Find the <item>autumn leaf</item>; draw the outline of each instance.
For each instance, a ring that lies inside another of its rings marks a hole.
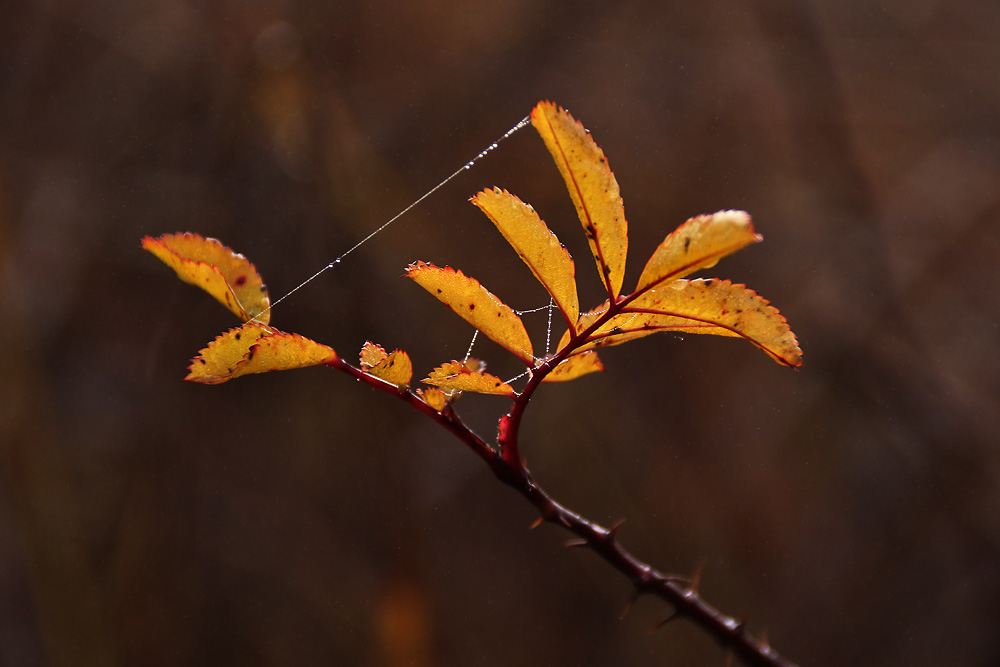
[[[244,321],[254,320],[265,324],[269,323],[269,297],[262,279],[253,265],[243,255],[236,253],[216,240],[189,233],[165,234],[155,239],[146,235],[142,240],[142,247],[156,256],[173,269],[182,280],[202,288]]]
[[[545,143],[563,177],[584,228],[600,274],[612,299],[620,294],[624,276],[628,244],[627,225],[619,187],[605,156],[585,128],[565,110],[550,102],[541,102],[532,110],[531,121]]]
[[[593,372],[604,372],[604,367],[596,352],[587,351],[580,354],[576,354],[565,359],[546,375],[542,382],[559,382],[572,380]]]
[[[322,364],[336,358],[336,354],[332,348],[295,334],[288,334],[256,322],[247,322],[243,327],[232,329],[216,338],[193,360],[186,380],[207,384],[218,384],[242,375],[306,367]]]
[[[369,341],[365,343],[360,354],[360,361],[361,369],[381,379],[401,387],[408,385],[412,377],[412,363],[407,353],[401,350],[396,350],[388,355],[382,347]]]
[[[449,397],[442,391],[435,387],[430,387],[426,389],[417,389],[415,394],[432,408],[438,412],[442,411],[446,407]]]
[[[571,327],[580,315],[575,278],[575,265],[569,253],[549,229],[532,207],[505,190],[496,188],[477,193],[471,200],[494,224],[549,293]]]
[[[276,330],[268,326],[248,321],[243,327],[232,329],[219,336],[200,352],[199,356],[192,360],[186,380],[209,384],[217,383],[229,379],[236,368],[242,361],[251,348],[259,339],[273,334]]]
[[[761,236],[755,233],[750,216],[742,211],[721,211],[714,214],[697,216],[688,220],[665,238],[650,258],[638,281],[637,292],[667,281],[681,278],[697,270],[712,267],[723,257],[737,251],[750,244],[762,240]]]
[[[449,307],[460,316],[488,337],[510,351],[528,364],[533,364],[532,344],[521,320],[513,310],[494,296],[477,281],[450,267],[443,268],[422,262],[418,262],[407,267],[406,275]]]
[[[801,350],[784,317],[765,299],[743,285],[715,279],[686,280],[682,278],[649,290],[629,303],[595,330],[578,349],[583,350],[616,345],[661,331],[710,334],[745,338],[780,363],[792,367],[801,365]],[[581,316],[581,331],[595,323],[609,309],[606,304]],[[568,331],[560,342],[560,348],[569,343]]]
[[[511,396],[515,394],[514,389],[498,378],[481,370],[485,365],[480,360],[470,359],[464,362],[454,361],[446,363],[435,369],[422,382],[432,385],[447,393],[461,391]]]
[[[359,356],[360,367],[363,371],[368,372],[373,368],[387,359],[388,355],[385,351],[383,347],[368,340],[363,346]]]

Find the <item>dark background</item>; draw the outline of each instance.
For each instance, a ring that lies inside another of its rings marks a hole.
[[[630,591],[624,579],[585,550],[566,550],[555,528],[527,531],[535,513],[446,432],[408,407],[325,368],[255,376],[212,388],[181,382],[188,359],[235,319],[138,247],[142,235],[191,230],[219,238],[253,260],[278,298],[496,140],[543,98],[565,105],[593,131],[618,176],[631,226],[629,286],[660,239],[688,216],[730,207],[749,210],[766,241],[720,263],[706,274],[745,282],[782,308],[803,344],[806,365],[795,373],[734,338],[659,336],[603,352],[607,373],[543,389],[531,404],[522,440],[537,481],[569,506],[605,525],[625,516],[623,543],[662,570],[686,574],[704,564],[702,593],[802,665],[1000,665],[1000,456],[997,412],[1000,364],[1000,4],[986,0],[607,2],[467,1],[345,3],[321,1],[39,0],[0,8],[0,440],[0,664],[13,665],[343,664],[348,665],[719,665],[725,655],[687,621],[648,632],[668,608],[646,598],[619,622]],[[601,291],[569,198],[538,136],[522,130],[331,271],[277,306],[273,322],[354,355],[366,339],[409,350],[419,374],[465,353],[472,329],[400,275],[409,262],[421,259],[463,268],[517,309],[545,305],[545,294],[467,197],[498,184],[531,202],[574,253],[585,306],[596,305]],[[506,399],[466,395],[458,409],[488,438]],[[504,378],[518,373],[516,361],[487,340],[475,349]],[[544,339],[544,316],[535,316],[536,346]]]

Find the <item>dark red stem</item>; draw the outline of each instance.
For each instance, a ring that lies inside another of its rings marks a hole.
[[[501,419],[498,441],[500,450],[491,446],[463,423],[449,403],[443,411],[437,411],[408,389],[399,387],[367,373],[338,358],[326,364],[370,385],[374,388],[396,396],[436,421],[462,441],[487,464],[498,479],[516,490],[537,508],[542,520],[561,526],[575,535],[587,546],[629,579],[638,595],[652,594],[672,604],[674,616],[690,619],[747,665],[777,667],[792,667],[793,663],[786,661],[765,642],[755,638],[748,633],[743,622],[724,614],[704,601],[698,593],[696,584],[685,578],[663,574],[627,551],[616,538],[616,528],[608,529],[579,515],[560,504],[532,480],[530,472],[518,455],[517,434],[521,416],[531,395],[548,372],[566,355],[559,353],[535,370],[525,389],[515,400],[511,412]],[[600,323],[577,337],[581,341]]]

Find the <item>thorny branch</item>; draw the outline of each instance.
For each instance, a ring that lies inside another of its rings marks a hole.
[[[688,618],[749,666],[794,667],[792,663],[783,658],[765,641],[756,638],[747,632],[744,622],[724,614],[705,601],[698,592],[696,578],[692,579],[664,574],[636,557],[623,547],[616,537],[617,526],[606,528],[577,514],[556,501],[541,487],[532,480],[530,472],[518,456],[517,435],[521,415],[542,378],[556,364],[546,363],[537,369],[523,392],[515,398],[512,411],[501,419],[498,449],[490,445],[467,426],[449,404],[440,412],[431,407],[409,389],[399,387],[365,372],[337,357],[326,364],[370,385],[374,388],[396,396],[433,419],[457,437],[485,462],[499,480],[515,489],[538,509],[540,517],[537,523],[547,522],[560,526],[574,534],[579,539],[574,544],[588,547],[629,579],[635,590],[635,595],[652,594],[668,602],[674,608],[670,617]]]

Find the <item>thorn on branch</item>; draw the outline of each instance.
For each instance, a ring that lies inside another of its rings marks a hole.
[[[689,579],[688,586],[690,591],[694,593],[698,593],[700,586],[702,574],[706,565],[706,561],[703,557],[696,566]]]
[[[564,545],[565,547],[570,548],[581,547],[590,545],[588,541],[583,539],[573,539],[565,542]]]
[[[625,618],[631,610],[634,604],[637,600],[641,592],[636,589],[630,597],[619,616],[619,620],[624,620]]]
[[[672,621],[678,618],[678,615],[676,611],[671,611],[668,615],[663,618],[651,627],[648,634],[652,634],[660,629]]]
[[[606,529],[599,526],[594,527],[599,541],[604,544],[612,544],[615,540],[615,536],[617,531],[625,521],[625,519],[620,519],[609,528]]]
[[[540,516],[531,524],[530,529],[534,529],[546,522],[553,522],[565,528],[570,528],[564,517],[558,513],[550,501],[535,505],[539,509]]]

